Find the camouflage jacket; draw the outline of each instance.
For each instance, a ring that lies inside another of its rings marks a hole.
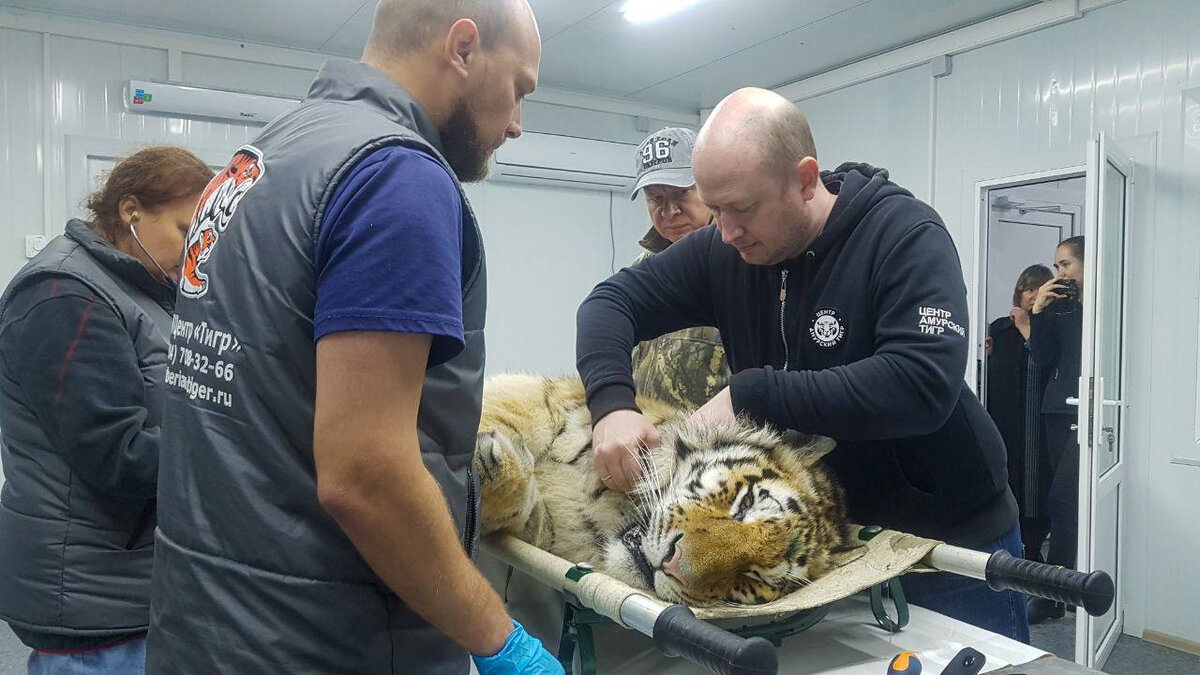
[[[695,327],[668,334],[638,344],[632,352],[633,376],[638,394],[652,397],[682,408],[693,409],[704,404],[728,384],[730,374],[718,329],[711,327]],[[638,264],[666,247],[667,243],[652,230],[640,244],[647,249],[634,260],[633,265]]]

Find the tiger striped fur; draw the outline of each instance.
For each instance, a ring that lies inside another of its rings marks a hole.
[[[827,572],[837,552],[845,549],[846,515],[842,490],[818,461],[834,447],[831,439],[808,436],[795,439],[741,419],[712,428],[688,422],[685,413],[655,400],[639,397],[637,405],[662,434],[662,446],[643,456],[644,475],[638,487],[628,495],[606,489],[595,475],[591,449],[591,422],[580,380],[508,373],[486,381],[474,464],[482,487],[482,533],[504,531],[572,562],[588,562],[599,570],[668,601],[700,607],[729,603],[756,604],[771,601]]]

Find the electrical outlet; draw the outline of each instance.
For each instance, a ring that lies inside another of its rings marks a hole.
[[[34,257],[43,250],[47,243],[47,239],[45,235],[25,235],[25,257],[30,259]]]

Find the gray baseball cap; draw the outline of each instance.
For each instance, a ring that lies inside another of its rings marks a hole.
[[[676,187],[691,187],[695,182],[692,165],[692,154],[697,134],[687,128],[668,127],[651,134],[639,145],[635,154],[636,179],[631,192],[631,200],[635,199],[642,188],[651,185],[666,185]]]

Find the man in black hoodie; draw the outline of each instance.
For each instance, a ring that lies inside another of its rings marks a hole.
[[[657,435],[635,406],[629,354],[635,343],[690,326],[718,327],[733,375],[729,386],[696,412],[695,418],[716,422],[739,414],[777,427],[833,437],[839,445],[825,460],[845,486],[851,518],[986,551],[1004,549],[1021,556],[1016,502],[1007,485],[1005,449],[997,428],[963,380],[968,354],[966,290],[956,249],[937,212],[888,179],[886,171],[863,164],[846,164],[831,172],[820,172],[807,120],[789,101],[762,89],[742,89],[722,101],[702,130],[693,156],[697,185],[716,221],[639,266],[622,270],[596,287],[578,311],[577,359],[594,425],[593,444],[598,475],[611,488],[631,484],[641,468],[625,448],[656,444]],[[1024,600],[1017,592],[994,593],[982,582],[941,573],[906,577],[905,590],[914,603],[1017,639],[1029,641]]]

